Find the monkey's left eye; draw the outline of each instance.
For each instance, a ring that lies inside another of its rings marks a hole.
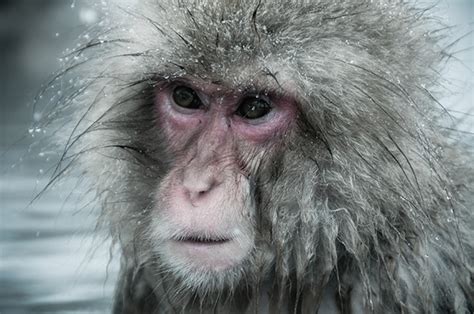
[[[257,119],[262,117],[268,114],[272,109],[271,105],[263,99],[255,98],[248,98],[240,105],[236,112],[236,114],[244,118],[249,119]]]
[[[175,103],[177,105],[184,108],[191,109],[199,109],[202,105],[201,101],[198,96],[194,90],[188,87],[182,86],[177,86],[173,91],[173,92],[172,96]]]

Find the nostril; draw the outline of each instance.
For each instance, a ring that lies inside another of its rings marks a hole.
[[[213,182],[205,182],[198,180],[194,181],[188,181],[183,183],[184,188],[190,192],[199,195],[203,195],[209,192],[213,188],[214,184]]]
[[[192,202],[196,201],[205,196],[212,191],[217,184],[217,181],[212,173],[204,174],[199,174],[195,172],[193,173],[186,173],[182,181],[182,185],[185,190],[185,192],[189,197]]]
[[[212,191],[212,188],[209,188],[209,189],[197,191],[189,190],[188,188],[187,193],[189,198],[191,202],[192,203],[193,203],[203,198],[209,193]]]

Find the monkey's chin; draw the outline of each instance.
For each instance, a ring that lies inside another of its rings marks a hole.
[[[252,257],[250,252],[254,242],[246,239],[230,239],[226,241],[220,241],[217,243],[193,243],[193,241],[183,241],[172,239],[162,242],[159,249],[159,253],[162,270],[171,275],[170,279],[175,278],[174,282],[180,286],[181,291],[192,291],[197,293],[204,292],[221,291],[228,288],[232,289],[245,275],[248,270],[248,260]]]

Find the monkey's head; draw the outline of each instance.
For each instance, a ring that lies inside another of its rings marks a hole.
[[[73,68],[85,68],[83,78],[75,83],[64,110],[74,109],[74,120],[63,162],[70,161],[65,167],[78,164],[97,190],[103,209],[103,220],[123,250],[124,269],[146,269],[149,286],[164,286],[205,296],[246,286],[257,287],[272,277],[277,296],[292,282],[300,293],[305,288],[317,300],[331,277],[349,290],[356,281],[368,303],[391,291],[395,296],[391,302],[402,304],[404,287],[412,287],[421,276],[436,285],[436,279],[424,267],[435,264],[443,270],[442,258],[431,251],[434,233],[453,251],[458,246],[449,234],[453,226],[453,187],[444,168],[434,130],[440,113],[429,90],[437,84],[437,69],[443,55],[428,18],[401,1],[247,1],[148,1],[107,8],[102,33],[74,52]],[[386,284],[370,288],[372,280]],[[426,299],[438,292],[426,291]],[[417,258],[430,253],[430,259]]]

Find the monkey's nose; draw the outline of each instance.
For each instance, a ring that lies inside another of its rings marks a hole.
[[[187,196],[188,196],[191,203],[194,203],[202,199],[211,194],[214,189],[218,184],[217,180],[213,173],[209,172],[200,173],[192,171],[194,173],[186,173],[183,179],[182,185],[184,189]]]

